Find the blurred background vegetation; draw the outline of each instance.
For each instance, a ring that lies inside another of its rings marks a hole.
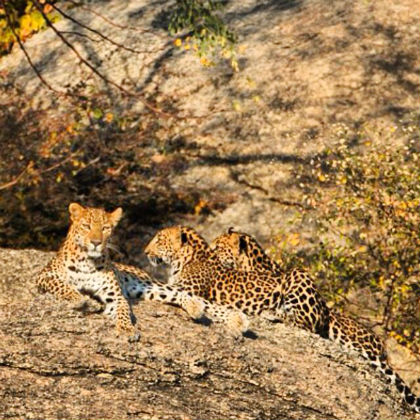
[[[366,125],[350,141],[347,126],[337,126],[337,140],[323,154],[312,160],[310,166],[297,168],[296,177],[303,192],[303,198],[312,208],[298,214],[288,232],[280,232],[272,249],[275,257],[287,268],[298,266],[305,267],[321,281],[320,286],[332,305],[352,311],[368,321],[371,325],[380,327],[402,344],[418,353],[420,348],[420,284],[419,280],[420,242],[420,154],[417,138],[400,145],[393,141],[398,130],[412,134],[418,131],[418,121],[409,119],[399,127],[393,126],[386,130]],[[318,235],[308,241],[299,234],[299,227],[306,223],[315,223]],[[296,253],[297,246],[303,247],[301,251]]]

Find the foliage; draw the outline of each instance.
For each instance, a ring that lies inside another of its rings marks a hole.
[[[214,64],[213,59],[218,55],[230,61],[230,64],[236,72],[238,69],[238,65],[235,48],[236,38],[235,34],[230,30],[217,13],[224,5],[223,1],[201,0],[177,0],[171,12],[171,16],[168,29],[172,35],[179,34],[175,41],[175,45],[186,50],[193,50],[200,58],[200,62],[206,66],[210,66]]]
[[[0,246],[18,248],[34,247],[47,250],[56,250],[65,235],[68,223],[68,202],[81,200],[84,204],[114,209],[117,202],[123,207],[125,215],[120,225],[117,244],[128,260],[135,261],[144,246],[146,226],[175,223],[181,215],[194,215],[204,219],[213,210],[220,211],[235,199],[235,195],[223,194],[207,187],[172,183],[172,178],[187,170],[189,153],[198,153],[200,146],[187,141],[175,120],[158,120],[153,113],[145,113],[140,120],[138,111],[120,113],[123,99],[115,101],[115,96],[107,97],[100,91],[91,90],[88,98],[79,95],[64,112],[58,110],[56,115],[47,118],[44,110],[32,106],[30,100],[15,86],[3,83],[0,87],[5,103],[0,106],[0,143],[7,146],[0,149],[0,239]]]
[[[4,55],[10,51],[16,41],[16,36],[23,42],[30,36],[46,27],[46,23],[41,13],[32,0],[9,0],[0,2],[0,55]],[[45,14],[51,15],[52,22],[55,19],[52,15],[52,8],[51,4],[56,2],[50,0],[49,4],[44,1],[39,1]]]
[[[278,246],[284,264],[288,266],[295,264],[306,264],[311,272],[323,280],[324,294],[340,306],[345,303],[350,293],[359,290],[376,298],[376,307],[370,312],[370,317],[401,343],[417,352],[420,347],[420,285],[419,281],[420,267],[420,153],[418,147],[418,137],[414,141],[413,134],[417,131],[414,124],[401,128],[412,138],[405,147],[396,145],[393,137],[397,127],[393,127],[387,132],[365,127],[356,140],[350,141],[345,126],[340,131],[340,139],[333,148],[312,161],[310,170],[301,167],[298,177],[306,193],[307,201],[316,208],[303,215],[308,220],[314,220],[320,234],[309,257],[294,253],[291,248],[299,244],[301,239],[297,233],[279,236]]]

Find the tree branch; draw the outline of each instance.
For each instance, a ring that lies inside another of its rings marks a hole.
[[[0,190],[3,190],[11,187],[17,184],[27,171],[29,169],[33,166],[33,162],[31,161],[19,175],[12,180],[8,182],[1,185],[0,186]]]
[[[114,22],[110,19],[105,16],[86,6],[73,0],[66,0],[75,6],[81,8],[81,9],[93,14],[106,22],[112,26],[116,27],[120,29],[127,29],[138,32],[143,33],[148,33],[152,35],[157,37],[167,39],[164,36],[152,31],[145,29],[140,29],[136,27],[126,26],[120,25]]]
[[[77,20],[63,11],[62,9],[58,8],[55,4],[49,3],[54,9],[64,17],[79,26],[99,36],[99,37],[113,45],[130,52],[138,54],[150,53],[153,51],[143,51],[134,49],[123,45],[115,41],[103,34],[99,31],[88,26]],[[155,50],[157,51],[162,50],[166,47],[162,47],[161,49]]]
[[[48,16],[44,13],[43,9],[38,0],[34,0],[34,4],[42,15],[47,24],[55,33],[69,49],[71,49],[81,62],[105,82],[115,87],[123,93],[128,96],[135,97],[139,99],[148,109],[160,115],[165,118],[178,118],[175,115],[167,113],[156,107],[152,105],[141,96],[137,94],[132,93],[116,82],[108,78],[103,74],[87,60],[82,57],[78,51],[62,34],[52,23]],[[5,0],[0,0],[3,2]]]

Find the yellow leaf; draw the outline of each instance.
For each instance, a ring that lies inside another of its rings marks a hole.
[[[231,61],[231,66],[234,71],[237,72],[239,71],[239,66],[237,60],[233,58]]]
[[[20,19],[20,36],[23,40],[29,36],[31,34],[32,30],[32,21],[30,16],[28,15],[23,15]]]
[[[239,101],[237,100],[233,100],[232,105],[234,110],[239,112],[240,110],[241,112],[242,107]]]
[[[246,79],[247,83],[250,88],[254,88],[256,87],[256,83],[252,78],[248,77]]]
[[[298,233],[294,233],[290,235],[289,234],[288,241],[287,241],[290,245],[294,246],[297,246],[300,242],[299,234]]]
[[[200,62],[203,66],[208,67],[212,66],[214,63],[206,58],[207,57],[201,57]]]
[[[182,40],[179,38],[178,38],[174,41],[174,45],[177,47],[180,47],[182,44]]]
[[[241,45],[238,47],[238,51],[240,54],[244,53],[247,47],[246,45]]]
[[[194,209],[194,213],[195,215],[199,215],[204,209],[208,207],[208,202],[202,199],[200,199],[198,203],[195,205]]]
[[[346,184],[347,182],[347,178],[344,176],[343,176],[339,178],[339,183],[342,184]]]

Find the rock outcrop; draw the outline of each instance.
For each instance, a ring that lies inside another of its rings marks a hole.
[[[34,276],[52,255],[33,250],[18,251],[0,249],[0,397],[1,417],[11,419],[88,419],[231,419],[406,419],[413,418],[412,412],[405,412],[398,396],[366,362],[353,354],[346,354],[335,344],[295,328],[253,320],[252,327],[257,337],[235,341],[219,326],[193,323],[180,309],[155,303],[141,303],[134,308],[141,331],[141,340],[130,344],[125,337],[117,337],[110,322],[102,315],[81,313],[47,295],[38,294],[34,285]]]

